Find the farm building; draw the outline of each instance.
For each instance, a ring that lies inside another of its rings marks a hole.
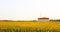
[[[45,22],[49,21],[49,18],[44,17],[42,18],[38,18],[38,21],[42,21]]]

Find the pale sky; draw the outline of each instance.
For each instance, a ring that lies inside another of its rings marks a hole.
[[[49,17],[51,19],[60,19],[60,0],[0,0],[0,19],[3,20],[37,20],[37,18],[42,17]]]

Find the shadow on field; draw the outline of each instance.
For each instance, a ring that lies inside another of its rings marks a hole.
[[[60,29],[56,30],[57,29],[43,29],[31,27],[3,27],[5,28],[0,28],[0,32],[60,32]]]

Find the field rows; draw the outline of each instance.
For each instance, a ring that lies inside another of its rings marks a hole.
[[[0,22],[0,32],[60,32],[60,22]]]

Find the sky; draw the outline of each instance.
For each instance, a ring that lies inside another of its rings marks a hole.
[[[51,19],[60,19],[60,0],[0,0],[0,20],[37,20],[37,18],[43,17],[47,17]]]

